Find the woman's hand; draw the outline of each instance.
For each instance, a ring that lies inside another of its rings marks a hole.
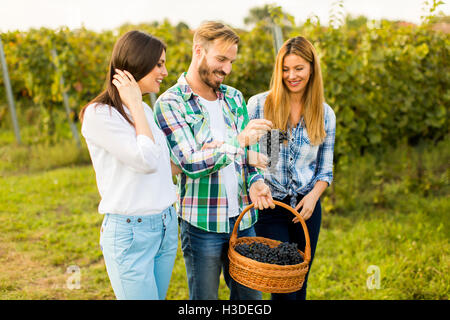
[[[298,212],[301,207],[303,209],[299,213],[305,221],[309,219],[314,211],[317,201],[328,186],[327,182],[318,180],[313,189],[306,195],[302,199],[294,209]],[[299,220],[296,216],[292,221],[295,223],[299,223]]]
[[[142,94],[138,84],[133,77],[128,71],[124,70],[115,69],[116,73],[113,76],[112,82],[116,87],[118,91],[123,104],[127,106],[132,112],[135,107],[142,108]]]
[[[302,199],[294,209],[298,212],[301,207],[302,209],[299,213],[302,218],[306,221],[310,218],[313,212],[318,199],[314,194],[310,192],[302,198]],[[295,223],[299,223],[299,220],[296,216],[292,221]]]
[[[136,130],[136,135],[145,135],[155,142],[153,135],[148,122],[146,116],[142,101],[142,94],[139,86],[132,75],[126,70],[122,71],[115,68],[116,73],[113,77],[112,83],[116,86],[123,104],[127,106],[130,111],[134,122],[134,126]]]
[[[268,165],[269,160],[267,156],[261,153],[255,151],[249,150],[247,151],[248,159],[248,164],[251,166],[261,169],[266,169]]]

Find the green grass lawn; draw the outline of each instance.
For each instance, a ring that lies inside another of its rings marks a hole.
[[[409,149],[401,153],[393,160],[373,164],[374,157],[361,158],[336,172],[333,189],[328,190],[323,198],[323,221],[317,249],[308,284],[308,299],[448,299],[450,290],[449,223],[450,219],[448,146],[422,160],[423,173],[420,177],[420,185],[412,172],[416,172],[414,152],[412,157]],[[0,166],[3,170],[0,180],[0,299],[114,299],[98,242],[102,216],[96,212],[99,199],[93,168],[88,164],[64,166],[65,160],[51,162],[40,156],[38,160],[33,156],[42,152],[35,148],[29,150],[28,156],[20,155],[21,165],[11,164],[11,157],[0,153]],[[167,299],[189,299],[184,262],[179,248]],[[80,289],[69,289],[72,274],[66,272],[73,265],[80,267]],[[372,265],[379,269],[379,289],[368,289],[367,282],[372,275],[367,269]],[[228,299],[229,292],[222,278],[219,293],[220,299]],[[64,152],[60,150],[52,153],[60,157],[80,158],[71,151]],[[3,147],[14,159],[21,150]],[[271,297],[264,294],[264,300]],[[401,167],[406,160],[409,164]]]

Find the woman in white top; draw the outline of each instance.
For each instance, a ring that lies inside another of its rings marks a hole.
[[[80,116],[83,122],[81,131],[86,141],[96,175],[96,179],[101,199],[98,212],[105,215],[101,228],[100,244],[111,283],[117,299],[165,299],[176,255],[178,236],[178,226],[173,204],[176,200],[176,189],[172,181],[172,173],[179,173],[178,169],[171,164],[169,153],[164,135],[155,124],[151,108],[142,101],[142,95],[159,91],[161,82],[167,75],[165,64],[165,56],[166,46],[161,40],[140,31],[130,31],[122,36],[115,44],[112,55],[105,90],[82,109]]]

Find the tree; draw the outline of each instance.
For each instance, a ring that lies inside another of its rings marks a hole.
[[[288,13],[282,10],[281,6],[277,6],[274,4],[266,4],[261,7],[254,7],[250,9],[248,15],[244,19],[244,24],[248,26],[257,24],[261,22],[265,22],[269,24],[276,23],[282,27],[290,26],[295,24],[294,17]]]

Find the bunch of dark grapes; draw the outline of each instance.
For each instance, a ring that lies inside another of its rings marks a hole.
[[[297,250],[297,245],[293,243],[284,242],[273,248],[265,244],[258,242],[254,242],[249,244],[243,243],[235,246],[235,251],[244,256],[249,258],[260,262],[281,265],[291,265],[298,264],[303,262],[303,258]]]
[[[277,130],[273,129],[275,130],[270,131],[263,136],[260,141],[260,144],[263,146],[261,151],[263,151],[270,159],[271,155],[272,146],[272,141],[274,141],[274,145],[276,143],[282,144],[285,141],[289,140],[289,134],[287,131],[281,130]],[[277,142],[273,136],[272,138],[272,132],[275,132],[273,131],[278,131],[278,140]]]

